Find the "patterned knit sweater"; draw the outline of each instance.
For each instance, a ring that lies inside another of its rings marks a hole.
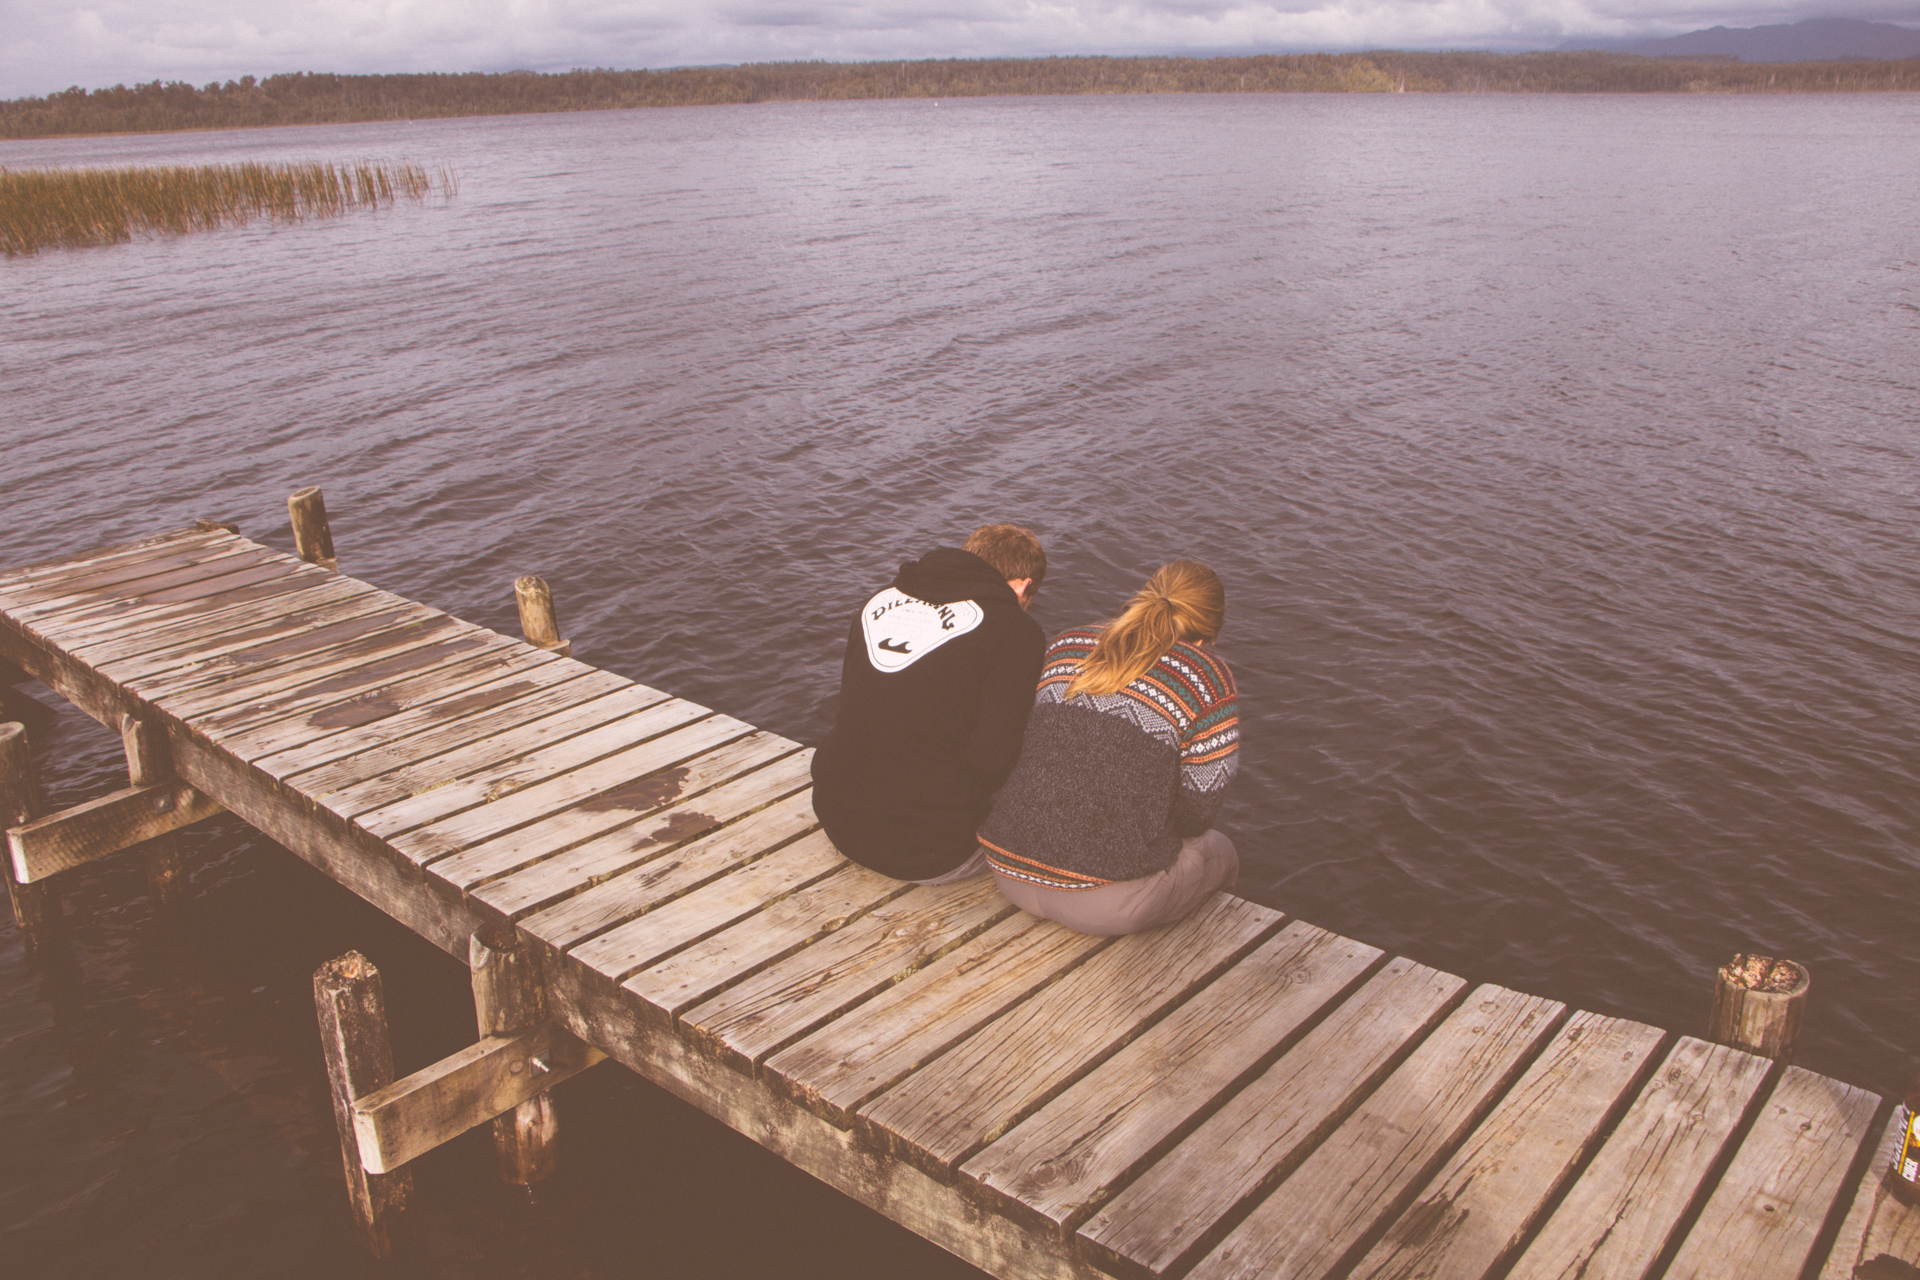
[[[1179,642],[1133,683],[1115,694],[1064,696],[1093,649],[1100,631],[1086,627],[1062,633],[1048,648],[1020,759],[979,832],[990,863],[999,873],[1053,888],[1084,889],[1154,874],[1173,863],[1183,839],[1205,832],[1238,765],[1237,695],[1230,670],[1211,650]]]

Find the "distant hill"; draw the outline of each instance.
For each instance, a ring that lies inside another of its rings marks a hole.
[[[1720,26],[1666,38],[1627,40],[1580,39],[1561,44],[1559,51],[1598,50],[1658,57],[1732,57],[1748,62],[1786,62],[1856,60],[1890,60],[1920,57],[1920,30],[1887,23],[1822,17],[1794,23],[1737,29]]]

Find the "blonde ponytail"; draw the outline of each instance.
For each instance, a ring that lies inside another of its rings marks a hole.
[[[1108,694],[1120,691],[1151,669],[1155,662],[1178,642],[1215,639],[1225,622],[1225,591],[1214,571],[1194,561],[1176,561],[1159,569],[1119,615],[1103,628],[1098,642],[1079,674],[1069,683],[1065,696],[1070,699],[1077,694]]]

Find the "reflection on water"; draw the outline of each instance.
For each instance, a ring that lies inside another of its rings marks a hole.
[[[212,516],[286,546],[284,494],[323,484],[345,571],[508,631],[516,573],[546,574],[578,656],[809,742],[829,725],[844,615],[903,559],[994,517],[1040,528],[1055,563],[1035,615],[1052,630],[1107,614],[1155,564],[1182,554],[1212,562],[1230,588],[1226,651],[1244,690],[1246,761],[1224,821],[1249,862],[1242,891],[1309,920],[1452,971],[1691,1031],[1703,1020],[1711,966],[1741,947],[1783,951],[1815,973],[1802,1064],[1889,1092],[1920,1055],[1915,792],[1915,446],[1920,234],[1899,212],[1920,197],[1920,102],[1909,96],[1800,101],[1245,97],[812,104],[0,145],[0,163],[382,157],[458,169],[458,200],[333,224],[225,233],[5,263],[0,563],[17,563]],[[203,835],[194,923],[172,937],[147,916],[137,863],[83,871],[73,891],[79,972],[59,991],[0,954],[0,1095],[39,1165],[0,1190],[1,1220],[113,1264],[248,1273],[255,1258],[350,1271],[305,984],[314,964],[358,945],[408,994],[400,1058],[422,1064],[470,1037],[462,972],[240,828]],[[763,1217],[806,1193],[743,1179],[731,1147],[623,1074],[582,1077],[576,1181],[525,1216],[500,1205],[481,1159],[444,1153],[424,1176],[444,1274],[598,1274],[657,1246],[637,1204],[674,1203],[690,1159]],[[68,801],[114,786],[116,744],[66,717],[44,766]],[[674,1274],[737,1275],[767,1257],[726,1217]],[[891,1229],[829,1230],[824,1207],[781,1225],[828,1256]],[[651,1125],[688,1148],[661,1162]]]

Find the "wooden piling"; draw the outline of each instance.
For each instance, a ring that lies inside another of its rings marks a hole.
[[[157,722],[141,720],[124,712],[119,723],[131,786],[139,787],[156,785],[172,779],[174,773],[165,734]],[[167,832],[154,837],[143,845],[142,854],[146,865],[150,896],[157,910],[170,910],[180,901],[188,885],[187,870],[177,834]]]
[[[1742,952],[1717,970],[1708,1030],[1709,1040],[1782,1061],[1790,1061],[1799,1038],[1810,978],[1807,970],[1796,962]]]
[[[392,1083],[394,1072],[382,986],[378,970],[359,952],[348,952],[316,969],[313,980],[315,1002],[351,1206],[364,1244],[376,1258],[388,1257],[411,1191],[411,1174],[405,1168],[383,1174],[368,1174],[361,1159],[352,1114],[354,1100]]]
[[[504,933],[497,936],[475,932],[470,943],[470,965],[479,1036],[521,1035],[545,1021],[544,995],[534,954],[517,938]],[[530,1186],[553,1173],[557,1156],[558,1117],[550,1091],[543,1092],[492,1121],[501,1178],[510,1185]],[[528,1071],[551,1071],[551,1064],[539,1056],[529,1059]]]
[[[337,572],[337,561],[322,492],[317,486],[307,486],[288,496],[288,504],[297,553],[300,559]]]
[[[26,729],[18,722],[0,723],[0,829],[11,828],[38,818],[42,813]],[[14,918],[29,953],[40,953],[56,947],[64,937],[64,914],[57,890],[47,883],[19,883],[9,856],[6,881]]]
[[[516,578],[515,589],[523,635],[530,645],[571,657],[571,641],[562,638],[549,585],[541,576],[528,575]]]

